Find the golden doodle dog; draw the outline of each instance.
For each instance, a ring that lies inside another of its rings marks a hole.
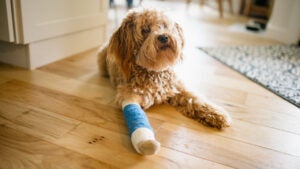
[[[204,99],[196,96],[192,93],[186,90],[182,83],[177,77],[173,70],[175,64],[184,58],[183,54],[184,40],[183,31],[179,24],[172,20],[162,12],[150,9],[131,10],[123,21],[121,25],[113,34],[108,44],[101,49],[98,55],[98,62],[101,74],[105,76],[109,76],[111,82],[117,89],[116,101],[120,107],[132,103],[139,104],[141,108],[146,109],[155,104],[169,104],[176,107],[182,114],[188,117],[200,122],[205,125],[220,129],[230,125],[231,119],[229,115],[226,111]],[[145,141],[135,147],[138,152],[142,154],[152,154],[156,152],[160,144],[154,140],[150,141]]]

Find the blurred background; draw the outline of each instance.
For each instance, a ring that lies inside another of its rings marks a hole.
[[[128,6],[127,0],[113,0],[110,4],[110,8],[108,17],[110,26],[107,32],[109,32],[119,25],[129,8],[142,7],[150,7],[159,9],[165,11],[175,18],[179,22],[184,29],[189,42],[194,45],[210,45],[234,43],[235,44],[243,44],[248,42],[240,41],[234,38],[240,34],[246,34],[273,39],[289,44],[298,42],[300,34],[300,26],[295,15],[297,12],[292,10],[298,10],[294,7],[300,4],[296,1],[283,1],[265,0],[133,0],[132,6]],[[298,11],[297,16],[300,17]],[[230,42],[227,41],[228,37]],[[259,41],[255,42],[259,44]]]

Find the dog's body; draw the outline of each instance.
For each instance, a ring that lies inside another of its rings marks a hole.
[[[99,61],[100,71],[104,75],[109,76],[112,83],[117,89],[116,101],[121,106],[127,103],[138,103],[142,108],[146,109],[155,104],[167,103],[176,107],[181,113],[206,125],[218,128],[223,128],[230,125],[231,119],[227,112],[203,99],[198,97],[187,91],[177,77],[173,70],[173,66],[180,61],[183,57],[182,51],[184,44],[183,32],[179,25],[171,20],[162,13],[154,10],[144,10],[138,11],[131,11],[123,21],[121,26],[113,35],[110,40],[108,45],[104,46],[99,53]]]

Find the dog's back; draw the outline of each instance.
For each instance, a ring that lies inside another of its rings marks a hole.
[[[99,64],[98,68],[99,66],[100,75],[105,77],[109,77],[109,75],[107,67],[107,44],[103,45],[105,46],[102,46],[98,52],[98,66]]]
[[[101,76],[109,78],[111,82],[114,87],[117,87],[117,85],[125,81],[122,71],[119,64],[117,64],[117,62],[115,58],[111,53],[110,49],[109,48],[109,44],[105,44],[99,49],[98,54],[98,62],[99,72]]]

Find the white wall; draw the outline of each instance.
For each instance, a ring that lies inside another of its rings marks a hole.
[[[273,39],[280,41],[287,44],[296,44],[300,38],[300,0],[275,0],[273,9],[270,20],[268,23],[267,27],[266,36]]]
[[[97,47],[105,40],[105,31],[107,20],[108,0],[91,0],[83,2],[82,0],[54,0],[48,1],[26,0],[0,0],[0,41],[0,56],[0,61],[6,63],[31,69],[33,69],[89,49]],[[11,36],[7,36],[10,32]]]

